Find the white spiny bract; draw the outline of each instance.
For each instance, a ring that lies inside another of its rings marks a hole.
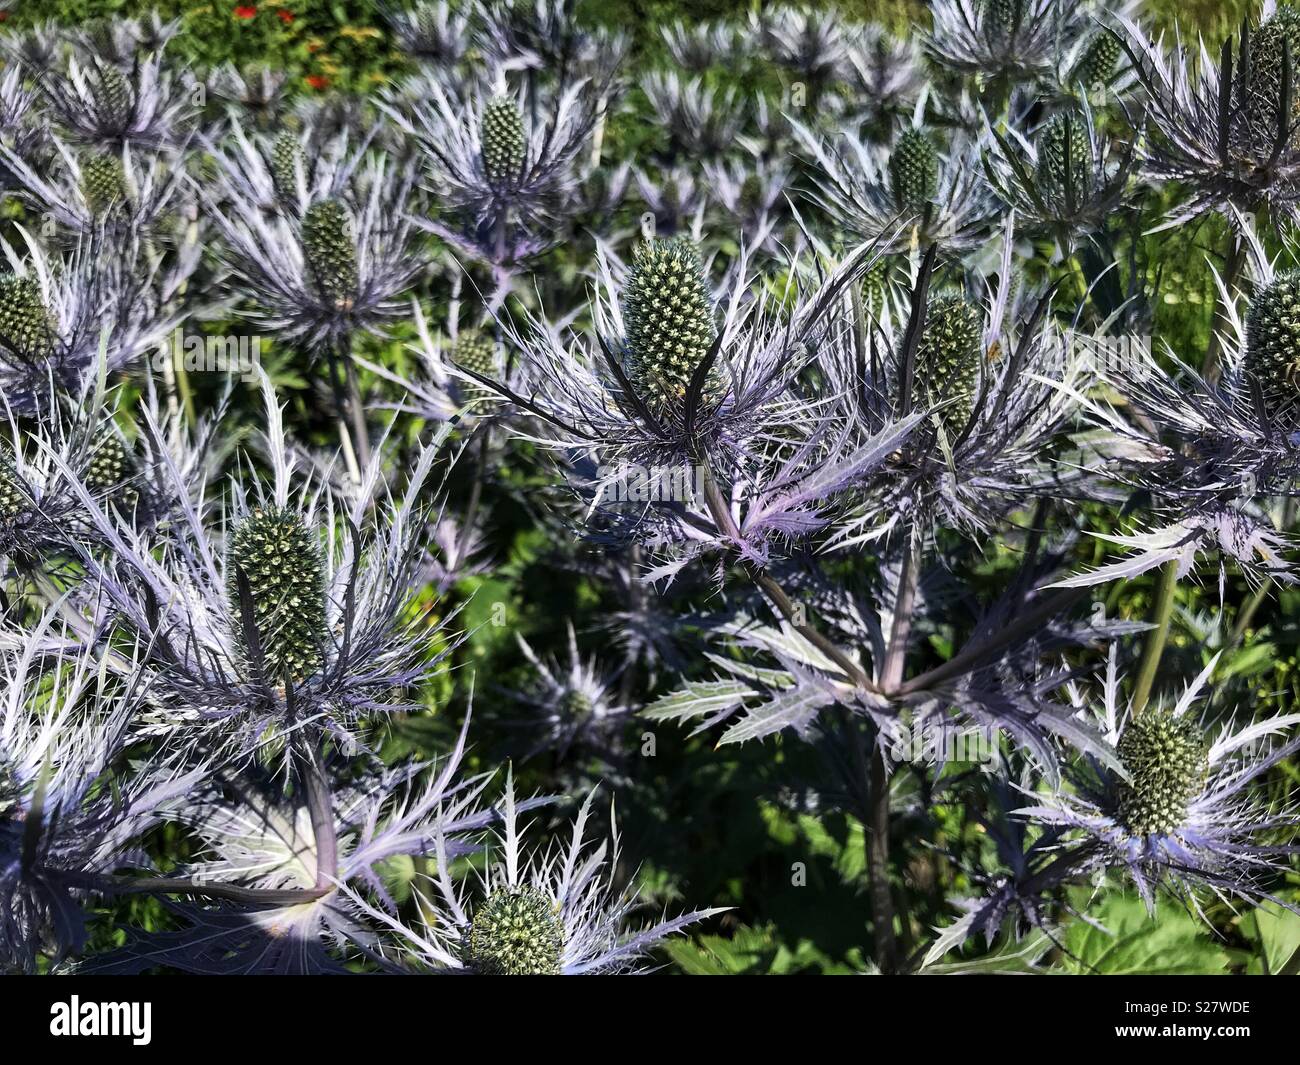
[[[159,820],[160,807],[182,795],[201,775],[197,769],[182,773],[153,762],[122,776],[119,772],[139,694],[130,677],[132,660],[112,651],[72,654],[52,667],[42,652],[47,640],[75,647],[73,634],[57,627],[56,610],[49,610],[27,635],[0,629],[0,849],[0,970],[33,971],[40,956],[61,960],[84,948],[86,933],[82,899],[117,868],[143,864],[133,846],[141,833]]]
[[[385,921],[404,941],[396,956],[398,963],[416,972],[455,971],[475,975],[594,975],[648,971],[647,956],[660,942],[723,910],[700,910],[648,924],[633,917],[645,907],[633,889],[618,886],[619,837],[611,816],[610,839],[589,845],[589,823],[597,793],[589,792],[576,814],[568,841],[537,842],[519,817],[529,805],[516,802],[513,780],[508,778],[501,806],[501,820],[488,847],[488,872],[458,877],[452,873],[450,840],[435,840],[436,871],[428,882],[413,885],[429,918],[412,928],[371,908],[370,917]]]
[[[0,554],[0,972],[534,975],[861,969],[892,974],[1106,965],[1076,948],[1133,891],[1152,912],[1106,934],[1163,937],[1170,901],[1230,940],[1233,969],[1295,971],[1275,935],[1300,907],[1296,886],[1300,714],[1291,712],[1300,448],[1300,5],[1262,0],[1231,27],[1193,25],[1190,4],[1158,38],[1135,0],[935,0],[911,23],[866,25],[864,4],[773,4],[697,24],[680,3],[624,5],[619,26],[580,0],[379,0],[375,27],[344,27],[347,49],[316,48],[299,6],[247,5],[191,19],[97,17],[62,26],[0,0]],[[775,871],[795,837],[816,844],[815,948]],[[598,795],[616,792],[645,873],[593,824]],[[212,62],[214,19],[241,36],[240,62]],[[302,65],[284,71],[280,45],[297,41]]]

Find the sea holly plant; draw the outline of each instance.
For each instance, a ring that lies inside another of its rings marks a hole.
[[[544,975],[698,972],[1102,972],[1134,936],[1175,943],[1171,967],[1295,972],[1297,893],[1296,547],[1300,436],[1300,278],[1295,251],[1298,8],[1266,0],[1229,27],[1162,10],[1050,0],[940,0],[879,26],[844,2],[683,19],[673,4],[629,7],[623,25],[574,0],[393,0],[374,24],[323,37],[299,4],[60,24],[14,6],[0,24],[0,848],[0,969],[22,973]]]

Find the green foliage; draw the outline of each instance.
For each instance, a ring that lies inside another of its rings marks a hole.
[[[1066,931],[1061,966],[1066,972],[1102,975],[1171,975],[1222,974],[1229,969],[1232,958],[1211,936],[1202,924],[1174,905],[1161,906],[1153,919],[1141,901],[1131,896],[1115,894],[1088,906],[1088,912],[1102,928],[1083,921],[1074,921]]]

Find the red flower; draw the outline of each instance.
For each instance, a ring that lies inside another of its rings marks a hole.
[[[293,22],[295,17],[293,13],[284,9],[277,9],[277,15],[282,22],[287,25]]]
[[[319,90],[325,89],[330,83],[328,78],[323,75],[316,74],[305,77],[306,82],[312,89]]]
[[[256,6],[235,6],[233,13],[235,18],[244,20],[248,20],[254,18],[258,12]]]

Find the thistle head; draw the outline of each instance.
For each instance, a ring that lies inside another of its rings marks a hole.
[[[1161,835],[1173,832],[1185,822],[1189,803],[1201,788],[1209,771],[1208,756],[1201,730],[1189,717],[1176,718],[1160,711],[1151,710],[1131,718],[1119,740],[1117,753],[1131,780],[1119,787],[1118,816],[1127,829],[1136,836]]]
[[[228,593],[240,640],[245,639],[237,574],[242,571],[247,580],[252,617],[269,677],[278,680],[286,675],[299,680],[320,668],[326,635],[324,565],[318,536],[299,514],[283,507],[256,508],[235,527],[231,540],[227,568]]]
[[[86,485],[92,492],[107,492],[121,485],[126,478],[127,468],[127,456],[125,446],[119,437],[111,432],[104,432],[93,446],[84,479]]]
[[[1300,66],[1300,10],[1288,3],[1278,7],[1273,15],[1259,26],[1250,42],[1249,73],[1245,93],[1246,115],[1252,138],[1261,149],[1273,143],[1280,125],[1284,74],[1284,54],[1289,54],[1292,74],[1290,83],[1291,103],[1290,123],[1300,117],[1300,74],[1295,73]]]
[[[652,407],[662,410],[678,410],[683,405],[693,375],[710,350],[716,336],[713,308],[696,245],[683,238],[647,241],[637,248],[623,293],[623,312],[630,377],[643,389]]]
[[[313,204],[305,211],[302,221],[302,247],[312,282],[319,296],[341,311],[350,310],[355,303],[359,281],[357,250],[352,228],[352,222],[346,207],[338,199],[326,199]]]
[[[492,377],[496,371],[496,343],[492,337],[476,329],[468,329],[459,333],[452,349],[451,358],[455,365],[485,377]]]
[[[1085,202],[1091,192],[1093,168],[1092,146],[1086,126],[1078,115],[1063,111],[1049,119],[1038,131],[1036,144],[1038,184],[1049,197],[1063,203],[1073,202],[1076,206]]]
[[[92,215],[96,218],[104,218],[118,205],[127,199],[125,170],[121,159],[113,153],[89,151],[82,154],[80,161],[82,195]]]
[[[0,526],[12,525],[27,509],[27,499],[18,477],[10,462],[6,459],[0,458]]]
[[[1276,409],[1294,407],[1300,399],[1300,270],[1279,273],[1269,285],[1256,295],[1248,310],[1246,321],[1246,350],[1242,365],[1245,373],[1258,383],[1270,407]]]
[[[1103,30],[1093,35],[1086,46],[1073,72],[1073,80],[1092,90],[1098,89],[1106,85],[1114,75],[1121,55],[1121,44],[1115,35]]]
[[[564,928],[558,905],[548,894],[533,886],[526,885],[518,888],[502,887],[492,892],[474,914],[465,945],[465,961],[472,968],[483,975],[559,975],[564,941]]]
[[[982,24],[986,38],[992,43],[998,44],[1008,42],[1021,29],[1027,14],[1028,0],[980,0],[979,7],[982,14]]]
[[[947,402],[940,415],[946,427],[961,429],[970,418],[980,383],[982,358],[983,316],[979,308],[960,296],[945,295],[932,298],[927,310],[925,325],[916,348],[915,363],[915,390],[917,399],[923,402]]]
[[[938,191],[939,160],[933,144],[922,130],[911,128],[900,135],[889,158],[888,168],[892,194],[896,203],[907,210],[920,212],[932,201]]]
[[[0,275],[0,342],[22,361],[39,362],[52,358],[55,350],[57,333],[52,313],[45,303],[41,287],[36,277],[12,274]]]
[[[483,111],[480,128],[480,142],[484,169],[489,180],[495,184],[509,184],[519,180],[527,159],[526,138],[523,117],[517,103],[508,96],[497,96],[488,102]]]
[[[99,66],[92,91],[92,97],[96,107],[106,124],[115,127],[124,127],[130,120],[134,105],[134,94],[131,84],[119,68],[109,63],[104,63]]]
[[[273,143],[271,151],[270,167],[273,186],[277,196],[287,202],[293,202],[296,198],[298,183],[298,175],[305,166],[305,155],[298,137],[292,131],[286,130],[281,132]]]

